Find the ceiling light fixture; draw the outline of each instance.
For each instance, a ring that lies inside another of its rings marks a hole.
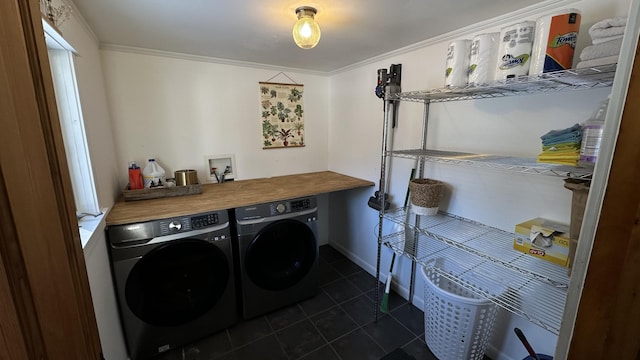
[[[320,28],[314,18],[317,12],[315,8],[307,6],[302,6],[295,9],[298,19],[293,27],[293,37],[294,41],[300,48],[307,49],[314,48],[319,42],[321,35]]]

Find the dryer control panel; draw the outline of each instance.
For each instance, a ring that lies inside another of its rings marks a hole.
[[[301,198],[268,204],[270,212],[270,216],[300,212],[306,210],[311,209],[316,207],[316,200],[313,196],[308,198]]]
[[[265,218],[269,218],[275,216],[287,214],[292,214],[305,211],[310,211],[317,207],[317,201],[315,197],[311,196],[312,197],[299,198],[280,201],[241,208],[236,208],[236,219],[241,221]]]

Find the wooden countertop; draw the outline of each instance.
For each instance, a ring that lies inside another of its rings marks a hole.
[[[240,180],[216,184],[202,184],[202,194],[166,198],[132,201],[125,202],[121,199],[114,204],[106,219],[106,225],[118,225],[195,214],[203,212],[229,209],[294,198],[363,187],[374,186],[373,182],[328,171],[248,180]]]

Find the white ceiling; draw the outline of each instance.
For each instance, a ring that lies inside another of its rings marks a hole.
[[[328,72],[461,28],[544,1],[541,0],[298,0],[72,0],[103,45],[114,45],[149,49],[323,72]],[[295,9],[302,4],[318,8],[317,20],[322,30],[321,42],[313,49],[305,50],[299,48],[293,43],[291,29],[296,20]]]

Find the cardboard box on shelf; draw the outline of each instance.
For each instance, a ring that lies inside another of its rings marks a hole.
[[[577,246],[587,201],[591,180],[573,179],[565,179],[565,183],[564,187],[572,191],[571,211],[570,232],[570,237],[571,241],[569,255],[570,264],[568,270],[568,275],[571,275],[571,269]]]
[[[514,249],[518,250],[530,255],[553,263],[565,267],[569,267],[570,263],[569,252],[570,246],[569,229],[568,225],[541,218],[536,218],[516,225],[515,230]]]

